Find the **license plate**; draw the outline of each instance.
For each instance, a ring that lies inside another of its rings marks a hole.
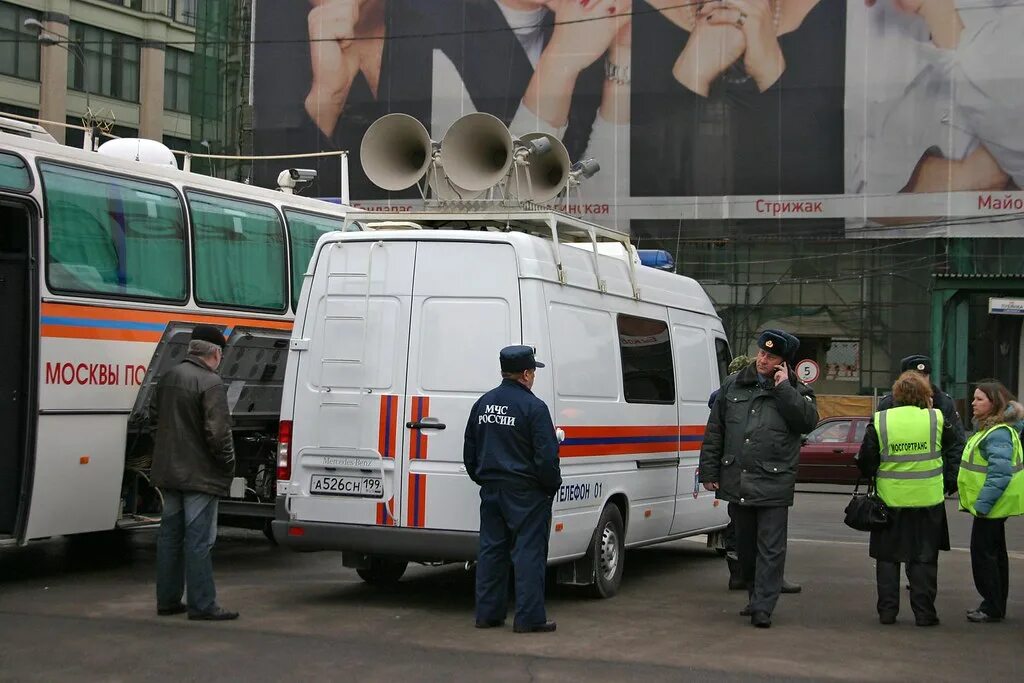
[[[313,474],[311,479],[310,493],[315,494],[376,498],[383,498],[383,483],[381,477],[369,477]]]

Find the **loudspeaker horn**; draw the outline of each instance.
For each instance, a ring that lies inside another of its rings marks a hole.
[[[489,114],[477,112],[461,117],[452,124],[442,139],[440,156],[446,175],[454,185],[472,191],[483,191],[497,185],[508,173],[514,159],[514,140],[504,124],[497,118]]]
[[[522,136],[519,141],[524,147],[536,150],[525,156],[526,165],[517,165],[512,187],[520,200],[531,201],[540,203],[548,201],[558,195],[566,185],[570,176],[571,162],[568,152],[562,142],[552,135],[541,132],[531,132]]]
[[[361,165],[369,180],[382,189],[393,191],[405,189],[415,184],[423,177],[431,163],[434,145],[425,127],[415,118],[405,114],[396,113],[386,115],[376,120],[365,133],[360,148]]]

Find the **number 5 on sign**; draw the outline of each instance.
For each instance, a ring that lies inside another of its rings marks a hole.
[[[799,362],[796,367],[796,373],[798,378],[805,383],[813,383],[819,377],[820,369],[818,365],[814,360],[808,359],[804,359]]]

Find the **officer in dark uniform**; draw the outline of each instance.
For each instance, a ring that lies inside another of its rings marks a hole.
[[[464,461],[468,474],[480,487],[480,535],[476,581],[476,626],[481,629],[504,625],[507,611],[508,575],[510,563],[514,566],[516,605],[514,632],[554,632],[556,623],[547,620],[544,603],[545,577],[553,498],[561,483],[557,438],[547,405],[532,393],[536,369],[545,365],[535,360],[533,347],[509,346],[500,351],[502,384],[484,395],[473,405],[465,431]]]
[[[952,398],[931,382],[930,374],[931,370],[931,362],[929,357],[922,355],[912,355],[901,359],[900,373],[912,370],[920,373],[931,383],[933,402],[933,407],[943,412],[944,424],[952,426],[952,439],[943,438],[943,450],[958,454],[962,454],[966,441],[966,437],[963,424]],[[893,396],[888,394],[879,401],[876,412],[893,408]]]
[[[800,345],[797,338],[781,330],[767,329],[758,338],[759,351],[754,363],[726,379],[711,410],[700,458],[700,480],[706,489],[716,491],[716,497],[729,502],[736,531],[736,546],[749,596],[749,603],[740,614],[750,616],[753,626],[770,628],[772,612],[782,588],[786,552],[788,509],[793,503],[801,435],[811,431],[818,422],[814,391],[797,379],[787,359],[794,358]]]

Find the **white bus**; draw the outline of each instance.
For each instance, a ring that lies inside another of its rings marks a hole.
[[[24,543],[44,537],[106,530],[154,521],[160,509],[159,492],[146,484],[152,444],[145,418],[149,390],[163,368],[182,359],[191,327],[200,322],[221,326],[229,336],[223,368],[236,430],[238,496],[221,508],[225,517],[246,517],[259,526],[273,515],[275,444],[287,342],[303,275],[319,235],[342,228],[347,207],[154,165],[61,146],[12,123],[0,131],[0,305],[6,316],[0,334],[0,435],[0,544]]]

